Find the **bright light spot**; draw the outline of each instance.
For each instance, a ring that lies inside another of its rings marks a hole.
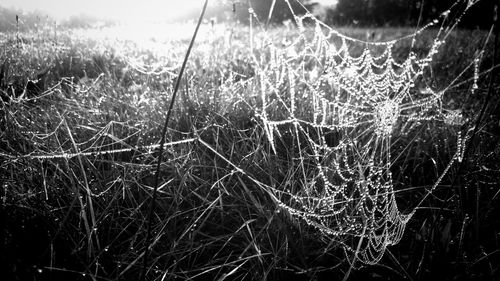
[[[129,41],[137,43],[137,47],[146,49],[150,52],[156,54],[168,53],[165,46],[171,45],[175,42],[179,42],[183,40],[190,40],[196,27],[196,23],[192,22],[186,22],[184,23],[125,23],[118,25],[109,27],[89,29],[75,30],[74,34],[82,38],[90,38],[94,40],[105,42],[110,40]],[[201,24],[197,38],[196,50],[200,51],[202,46],[218,38],[223,38],[227,35],[227,31],[230,27],[226,24],[222,23],[212,27],[210,24]],[[116,48],[120,47],[119,43]]]
[[[41,11],[46,13],[59,19],[69,18],[67,17],[83,14],[108,19],[119,20],[124,22],[143,21],[171,21],[197,10],[201,10],[204,0],[143,0],[139,1],[133,0],[88,0],[84,1],[70,0],[61,1],[59,0],[46,0],[42,1],[24,0],[2,0],[1,6],[17,8],[27,11]]]

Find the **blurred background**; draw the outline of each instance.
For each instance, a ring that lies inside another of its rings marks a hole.
[[[13,0],[4,0],[0,5],[0,32],[16,30],[16,15],[19,15],[20,24],[19,29],[31,29],[41,24],[55,22],[59,25],[74,28],[82,28],[106,26],[123,23],[153,22],[166,23],[193,21],[197,18],[203,4],[203,0],[163,1],[154,0],[138,1],[134,0],[118,1],[101,1],[93,0],[83,3],[73,0],[63,2],[52,0],[47,1]],[[327,24],[334,26],[365,27],[415,27],[431,21],[457,1],[453,0],[418,0],[412,1],[400,0],[301,0],[301,3],[291,2],[292,7],[297,14],[303,14],[308,10]],[[248,23],[248,9],[252,7],[259,19],[267,23],[280,24],[292,18],[288,5],[284,0],[212,0],[209,5],[205,18],[217,22],[237,21],[243,23]],[[492,25],[494,0],[481,0],[470,10],[460,23],[460,28],[475,29],[488,29]],[[463,5],[478,1],[458,1]],[[273,10],[269,22],[267,20],[272,6]]]

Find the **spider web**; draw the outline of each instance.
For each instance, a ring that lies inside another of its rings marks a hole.
[[[390,168],[392,164],[391,145],[393,137],[408,131],[425,121],[446,119],[442,103],[444,91],[436,91],[427,86],[422,89],[424,76],[439,48],[465,12],[474,3],[469,1],[461,13],[456,11],[459,1],[437,19],[407,36],[383,42],[369,42],[347,36],[324,24],[309,13],[302,16],[294,15],[298,33],[292,41],[277,43],[269,36],[251,42],[251,48],[258,48],[258,52],[253,53],[260,90],[261,108],[257,110],[272,150],[277,154],[280,149],[276,141],[283,138],[285,132],[291,132],[299,155],[298,174],[302,174],[300,183],[273,189],[278,196],[280,207],[294,217],[304,221],[329,239],[334,239],[341,242],[346,253],[354,253],[356,259],[368,264],[375,264],[381,259],[387,247],[400,241],[407,223],[414,213],[403,214],[397,207],[393,180]],[[431,27],[437,28],[437,33],[425,54],[417,54],[413,48],[420,35]],[[406,58],[393,54],[394,49],[400,50],[405,43],[410,44]]]

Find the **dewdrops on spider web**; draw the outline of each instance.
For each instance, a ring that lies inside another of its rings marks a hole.
[[[444,43],[448,32],[443,24],[451,13],[447,10],[439,18],[408,36],[383,42],[367,42],[347,36],[325,25],[310,14],[302,16],[294,15],[299,34],[286,46],[273,43],[272,38],[260,45],[261,51],[269,56],[254,59],[260,89],[261,109],[256,111],[264,124],[264,129],[273,151],[276,153],[276,140],[281,137],[281,131],[292,131],[299,146],[298,169],[303,176],[298,187],[275,188],[274,192],[279,195],[279,207],[295,217],[300,219],[326,237],[340,241],[346,253],[355,253],[356,259],[372,265],[380,260],[388,246],[398,243],[413,212],[402,214],[397,206],[391,170],[392,160],[390,151],[393,137],[405,128],[413,128],[428,120],[443,120],[442,100],[444,91],[437,91],[428,87],[418,91],[419,82]],[[441,24],[426,54],[416,55],[411,47],[405,59],[393,54],[395,47],[405,41],[411,41],[412,46],[426,29]],[[444,117],[444,123],[457,124],[461,120],[458,113]],[[327,141],[326,134],[335,134],[336,141]],[[462,149],[464,139],[459,136],[458,149]],[[342,243],[347,239],[352,239],[353,243]],[[304,168],[306,162],[309,168]]]

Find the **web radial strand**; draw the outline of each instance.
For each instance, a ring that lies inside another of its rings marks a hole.
[[[298,32],[293,41],[277,43],[270,37],[261,38],[260,51],[263,55],[258,59],[254,59],[259,81],[262,106],[259,113],[273,151],[277,153],[276,140],[284,133],[291,131],[299,150],[301,182],[275,190],[280,196],[280,208],[305,222],[325,237],[340,240],[346,253],[354,253],[357,259],[368,264],[376,263],[381,259],[387,247],[400,241],[406,224],[414,213],[403,214],[398,210],[391,171],[391,138],[397,133],[413,126],[419,121],[442,118],[441,101],[443,93],[427,88],[419,91],[417,85],[444,40],[443,24],[450,12],[446,11],[441,18],[430,23],[409,36],[384,42],[367,42],[346,36],[322,23],[310,14],[295,17]],[[405,58],[393,54],[394,49],[405,40],[414,45],[419,35],[426,29],[440,23],[441,27],[426,54],[417,56],[410,47]]]

